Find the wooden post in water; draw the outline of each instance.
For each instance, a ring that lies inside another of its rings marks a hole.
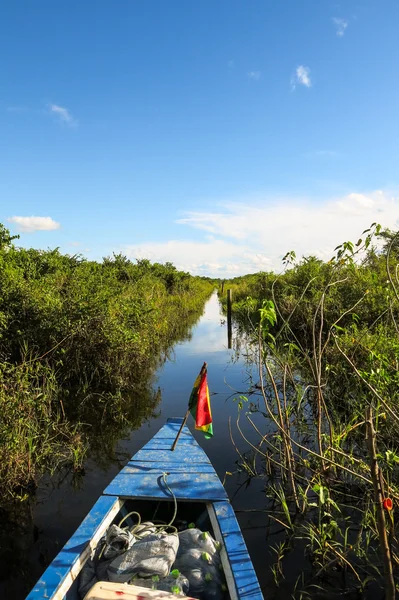
[[[227,293],[227,318],[228,340],[228,348],[231,349],[232,347],[232,316],[231,312],[232,308],[232,290],[228,288]]]

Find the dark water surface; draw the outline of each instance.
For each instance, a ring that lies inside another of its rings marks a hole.
[[[245,473],[237,473],[237,453],[230,439],[228,421],[231,416],[234,439],[241,452],[249,449],[236,430],[237,404],[233,398],[246,393],[250,385],[257,382],[256,371],[252,372],[246,363],[245,356],[227,348],[227,331],[216,294],[207,302],[202,316],[191,332],[191,339],[176,344],[169,358],[157,372],[153,385],[161,390],[161,401],[157,408],[157,416],[148,420],[139,428],[118,442],[114,461],[101,461],[101,466],[91,458],[86,462],[84,475],[77,478],[67,473],[63,482],[48,479],[41,483],[33,503],[21,510],[19,531],[12,530],[12,558],[0,566],[0,598],[16,600],[23,599],[31,587],[80,523],[104,489],[131,456],[156,433],[170,416],[184,416],[193,383],[204,361],[208,362],[208,380],[211,396],[214,427],[214,437],[207,441],[201,432],[194,432],[195,438],[206,451],[220,478],[225,480],[225,486],[238,516],[255,568],[264,591],[270,579],[269,565],[273,562],[266,539],[265,516],[259,512],[243,512],[248,509],[265,508],[262,479],[253,480],[247,488]],[[243,417],[242,428],[244,435],[253,440],[258,440],[251,427]],[[190,416],[188,423],[190,429],[194,431],[194,423]],[[258,424],[264,430],[266,424],[258,419]],[[255,403],[257,397],[250,397]]]

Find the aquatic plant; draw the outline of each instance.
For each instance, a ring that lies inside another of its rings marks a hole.
[[[399,498],[398,439],[399,412],[398,361],[399,339],[397,321],[399,306],[399,283],[394,250],[398,235],[390,235],[384,253],[372,247],[373,236],[380,234],[379,227],[375,224],[354,244],[347,242],[339,246],[328,264],[313,258],[303,260],[279,277],[261,274],[233,282],[236,301],[234,313],[238,323],[253,335],[254,355],[259,370],[258,401],[238,403],[237,431],[243,436],[240,419],[246,418],[259,442],[250,441],[251,455],[240,453],[240,463],[249,477],[258,476],[264,478],[267,500],[274,510],[267,512],[272,525],[268,540],[275,535],[280,539],[274,547],[276,561],[272,572],[276,587],[286,575],[284,564],[290,552],[306,553],[308,566],[297,573],[297,582],[292,591],[295,597],[334,596],[352,593],[365,594],[379,585],[384,588],[386,598],[394,598],[399,564],[399,549],[396,513]],[[265,433],[258,421],[261,414],[268,422]]]

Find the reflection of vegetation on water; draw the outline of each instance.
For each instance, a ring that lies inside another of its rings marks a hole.
[[[75,419],[84,424],[84,428],[90,449],[90,456],[95,457],[97,463],[105,468],[108,462],[115,460],[114,454],[116,443],[131,431],[137,429],[146,421],[157,416],[157,408],[161,401],[161,392],[160,388],[154,389],[154,373],[168,358],[170,350],[177,341],[185,341],[191,338],[191,330],[202,314],[202,310],[190,313],[186,318],[174,326],[173,338],[169,342],[168,347],[162,349],[161,355],[155,355],[150,358],[146,370],[141,370],[139,377],[135,376],[133,388],[125,392],[109,393],[95,393],[87,395],[85,399],[75,405],[76,410]]]
[[[26,362],[17,365],[3,363],[0,368],[0,488],[2,492],[2,504],[6,503],[10,498],[19,496],[26,497],[27,492],[34,488],[35,473],[47,467],[53,471],[67,462],[79,466],[86,447],[78,428],[62,416],[58,399],[60,392],[54,371],[40,361]]]
[[[399,577],[399,548],[397,518],[399,498],[398,444],[399,422],[399,326],[398,235],[384,232],[385,246],[383,252],[371,247],[373,232],[367,231],[355,246],[349,242],[337,248],[335,256],[328,264],[314,258],[304,259],[280,276],[265,273],[235,279],[228,285],[234,289],[235,302],[233,309],[237,322],[253,335],[259,369],[259,403],[250,403],[242,396],[239,401],[238,432],[244,432],[239,421],[245,419],[254,436],[241,433],[250,444],[251,456],[241,454],[241,464],[250,477],[264,478],[267,501],[265,510],[269,517],[268,541],[276,558],[272,572],[277,598],[286,593],[295,598],[376,597],[384,589],[386,598],[394,599]]]
[[[54,470],[67,463],[79,470],[89,445],[96,452],[111,453],[116,440],[128,429],[136,428],[155,411],[160,397],[150,391],[151,379],[160,358],[187,330],[198,318],[213,288],[212,282],[178,271],[170,262],[163,265],[143,260],[133,263],[122,255],[115,255],[100,262],[88,261],[82,257],[63,255],[57,250],[41,251],[16,247],[8,231],[0,224],[0,487],[3,499],[24,497],[39,473],[46,469]]]
[[[32,547],[37,540],[38,531],[33,522],[32,518],[30,501],[22,503],[14,504],[8,507],[7,511],[0,507],[0,517],[2,525],[0,532],[0,597],[6,599],[25,598],[41,573],[31,569],[30,559],[32,552]],[[43,570],[48,559],[45,547],[41,546],[37,550],[38,569]],[[8,582],[12,578],[12,583]]]

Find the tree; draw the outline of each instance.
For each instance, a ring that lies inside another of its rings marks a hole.
[[[12,241],[15,239],[19,239],[19,235],[12,236],[9,230],[1,223],[0,224],[0,250],[2,250],[11,246],[12,246]]]
[[[399,232],[391,230],[387,228],[379,233],[378,237],[384,242],[383,249],[383,253],[386,254],[388,250],[396,256],[398,255],[399,251]]]

